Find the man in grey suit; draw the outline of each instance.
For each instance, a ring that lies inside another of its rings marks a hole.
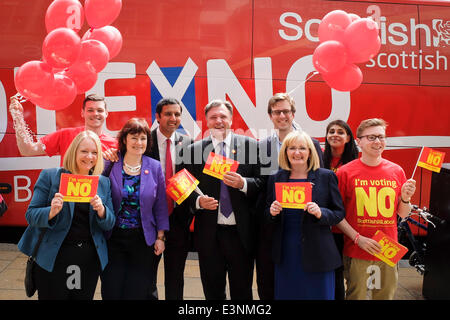
[[[194,238],[199,257],[200,274],[206,300],[222,300],[226,298],[225,292],[227,272],[230,286],[230,295],[232,300],[252,300],[253,263],[255,232],[254,205],[261,186],[260,172],[257,153],[257,140],[248,137],[232,133],[231,128],[233,112],[233,107],[228,101],[214,100],[205,107],[205,118],[211,135],[189,146],[186,153],[190,163],[185,167],[199,182],[198,186],[206,195],[199,196],[194,192],[187,200],[195,211],[195,221]],[[240,162],[236,172],[227,172],[221,180],[203,172],[206,161],[211,152],[222,155]]]
[[[274,297],[274,270],[271,253],[272,247],[272,231],[273,224],[266,223],[264,215],[265,203],[266,199],[265,190],[268,177],[279,170],[278,161],[279,150],[284,139],[287,135],[294,130],[302,130],[294,121],[295,111],[295,101],[286,93],[278,93],[269,99],[267,112],[274,126],[275,132],[266,138],[259,141],[259,151],[261,167],[261,177],[264,182],[257,204],[257,210],[258,216],[256,256],[256,267],[258,291],[259,298],[262,300],[272,300]],[[320,159],[320,166],[323,168],[322,151],[318,140],[312,138],[315,147]]]
[[[183,300],[184,278],[184,273],[185,263],[190,246],[189,225],[193,217],[193,215],[188,206],[182,204],[179,206],[168,196],[169,220],[170,229],[166,234],[165,250],[163,254],[164,258],[164,270],[165,300]],[[176,131],[180,125],[182,109],[180,102],[173,98],[163,98],[158,103],[156,107],[156,119],[159,125],[156,129],[152,130],[151,135],[152,144],[149,156],[160,161],[166,180],[166,186],[168,179],[182,169],[182,154],[184,149],[194,141],[191,138]],[[160,258],[157,260],[155,268],[155,275],[157,270]],[[158,295],[154,291],[153,295]]]

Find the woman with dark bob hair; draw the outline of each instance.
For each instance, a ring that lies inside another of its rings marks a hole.
[[[104,175],[109,173],[114,210],[116,217],[116,223],[114,229],[107,235],[109,256],[109,262],[102,275],[102,296],[104,300],[137,299],[142,300],[148,298],[156,276],[153,266],[157,255],[161,255],[165,248],[164,232],[169,229],[168,211],[165,188],[165,182],[160,162],[146,156],[149,152],[151,146],[150,129],[144,118],[132,118],[126,122],[117,137],[119,146],[118,161],[114,163],[106,162]]]
[[[349,126],[344,120],[333,120],[327,126],[326,131],[325,148],[323,160],[324,160],[324,167],[333,171],[336,173],[339,167],[358,158],[358,151],[351,128]],[[343,266],[341,266],[335,270],[335,300],[345,300],[345,292],[343,270]],[[338,228],[333,226],[332,229],[333,235],[341,257],[344,243],[343,233]]]

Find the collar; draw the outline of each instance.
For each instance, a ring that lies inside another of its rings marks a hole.
[[[157,141],[159,146],[160,146],[164,145],[167,139],[167,137],[161,133],[159,126],[156,130]],[[173,132],[173,133],[169,139],[170,139],[173,146],[175,143],[175,136],[176,132]]]
[[[214,137],[211,134],[212,145],[213,143],[214,149],[222,142],[225,142],[226,145],[229,149],[231,145],[232,137],[231,132],[229,132],[225,138],[224,140],[219,140]]]
[[[278,142],[279,147],[281,147],[282,143],[279,138],[278,131],[279,133],[279,130],[274,128],[273,130],[273,134],[272,135],[273,139]],[[302,131],[301,127],[296,123],[293,120],[292,125],[292,129],[294,129],[290,132],[295,131]]]
[[[95,133],[95,131],[90,129],[86,129],[88,128],[85,126],[83,126],[79,128],[82,128],[82,132],[83,131],[89,130]],[[103,133],[103,129],[100,134],[99,136],[98,134],[99,139],[100,137],[104,137],[106,136],[104,132]]]

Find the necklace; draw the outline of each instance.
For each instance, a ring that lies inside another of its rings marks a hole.
[[[133,166],[128,165],[124,160],[124,164],[127,169],[132,173],[136,173],[140,171],[141,167],[141,164],[138,165],[133,167]]]

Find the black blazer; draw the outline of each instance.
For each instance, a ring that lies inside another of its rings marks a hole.
[[[239,235],[243,245],[249,254],[252,254],[254,248],[255,220],[255,204],[258,193],[262,185],[262,181],[259,176],[259,163],[257,153],[257,140],[232,133],[232,151],[229,157],[240,162],[237,171],[247,182],[247,195],[235,188],[228,187]],[[211,151],[214,152],[214,147],[210,136],[187,147],[186,156],[190,160],[185,160],[186,168],[199,182],[198,186],[203,193],[218,200],[220,199],[220,180],[202,172],[207,159]],[[195,212],[195,223],[194,238],[199,251],[207,252],[213,250],[213,245],[216,239],[216,234],[218,213],[218,209],[214,210],[195,210],[195,204],[198,194],[194,191],[186,201],[190,202],[191,207]]]
[[[173,211],[169,218],[170,225],[176,224],[181,226],[184,228],[189,226],[193,218],[193,214],[188,205],[177,205],[175,202],[175,206]],[[176,153],[175,158],[175,170],[174,174],[183,169],[182,158],[183,160],[183,152],[193,141],[189,136],[178,133],[180,132],[175,132],[175,149]],[[150,151],[149,156],[154,159],[160,161],[159,149],[156,129],[151,131],[151,139],[152,143]]]
[[[313,183],[312,194],[312,201],[318,204],[322,212],[320,220],[308,213],[302,214],[303,219],[302,226],[302,240],[301,238],[303,268],[309,272],[322,272],[334,270],[342,264],[341,258],[336,246],[331,230],[330,226],[335,225],[341,221],[345,216],[344,208],[341,196],[338,187],[338,183],[336,175],[331,170],[320,168],[315,171],[309,171],[307,180]],[[270,206],[275,199],[275,182],[288,182],[289,178],[290,172],[286,170],[281,170],[269,178],[267,188],[267,198],[265,214],[275,225],[272,252],[273,258],[275,263],[280,263],[282,251],[283,223],[283,210],[275,218],[269,213]]]

